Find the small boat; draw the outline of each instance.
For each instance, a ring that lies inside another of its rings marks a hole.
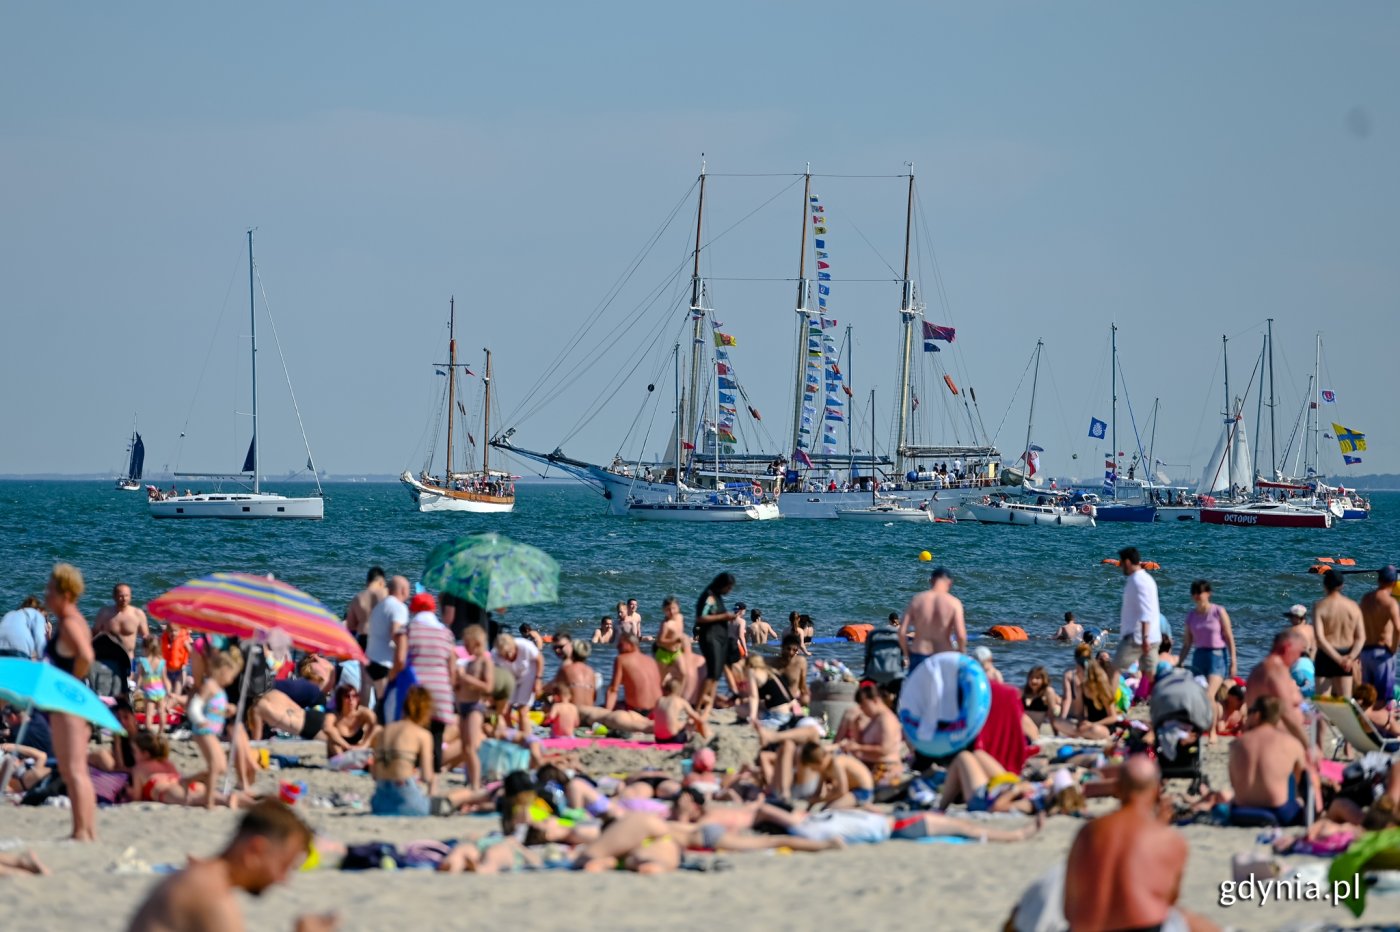
[[[1086,504],[1076,507],[1065,504],[1035,504],[1012,501],[1004,498],[997,498],[978,503],[966,503],[956,512],[959,519],[976,521],[984,524],[1035,525],[1065,527],[1095,527],[1094,506]]]
[[[490,442],[482,443],[482,468],[476,471],[458,472],[454,470],[454,423],[459,412],[456,391],[458,369],[470,371],[466,365],[457,362],[455,335],[455,297],[450,299],[449,320],[449,362],[435,367],[440,374],[444,370],[447,378],[445,414],[447,420],[445,469],[442,477],[433,477],[425,467],[416,477],[406,470],[400,476],[419,512],[510,513],[516,501],[513,478],[508,472],[492,471],[489,466]],[[489,441],[492,373],[491,354],[487,349],[484,373],[483,440]],[[468,438],[475,446],[475,441],[468,432]]]
[[[219,480],[245,480],[251,472],[251,491],[178,494],[173,488],[168,494],[148,485],[148,506],[151,516],[158,519],[245,519],[276,518],[321,520],[324,516],[324,499],[309,451],[307,466],[316,482],[317,495],[305,497],[291,497],[261,491],[259,451],[257,440],[258,396],[257,335],[254,281],[253,231],[248,230],[248,238],[252,371],[252,438],[240,473],[229,475],[214,474],[176,473],[176,477],[195,477]]]
[[[1303,507],[1287,501],[1259,501],[1242,504],[1216,507],[1206,505],[1200,509],[1200,521],[1204,524],[1228,525],[1250,527],[1330,528],[1334,517],[1330,512]]]
[[[932,509],[927,501],[918,507],[908,506],[907,500],[889,496],[879,496],[872,471],[871,482],[871,500],[868,506],[860,508],[836,508],[836,517],[840,520],[873,521],[881,523],[914,521],[927,523],[933,520]],[[870,394],[871,436],[871,450],[873,455],[876,448],[875,410],[875,393],[873,389]]]
[[[128,447],[128,464],[125,475],[116,480],[115,489],[123,491],[139,491],[143,488],[142,479],[145,452],[144,443],[138,431],[133,426],[133,432]]]

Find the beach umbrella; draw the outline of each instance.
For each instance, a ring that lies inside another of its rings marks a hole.
[[[544,551],[493,532],[468,535],[445,543],[434,549],[428,558],[422,578],[425,587],[452,595],[490,611],[500,608],[558,601],[558,563]]]
[[[294,587],[272,577],[240,573],[216,573],[193,580],[154,599],[146,607],[149,614],[161,620],[206,633],[255,640],[276,631],[283,632],[297,648],[339,658],[366,661],[363,651],[339,619],[317,600]]]
[[[127,734],[111,711],[86,684],[69,674],[49,664],[20,658],[0,658],[0,701],[25,709],[24,721],[14,743],[22,744],[28,725],[29,710],[36,708],[49,712],[72,715],[119,734]],[[0,788],[8,785],[12,762],[7,755],[0,770]]]

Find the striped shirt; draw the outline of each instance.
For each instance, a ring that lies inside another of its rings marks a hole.
[[[431,612],[421,612],[412,616],[408,624],[407,659],[418,685],[425,687],[432,695],[434,707],[433,720],[451,724],[457,720],[453,693],[448,665],[456,661],[454,642],[450,632]]]

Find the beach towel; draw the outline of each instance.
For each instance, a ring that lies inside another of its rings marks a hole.
[[[551,737],[543,739],[539,742],[542,747],[549,750],[580,750],[592,748],[606,748],[636,750],[659,750],[676,751],[684,748],[683,744],[608,738]]]
[[[965,656],[957,652],[944,652],[930,656],[909,673],[901,693],[901,705],[920,710],[920,723],[916,737],[922,741],[931,740],[936,733],[940,722],[954,722],[960,718],[957,678],[959,661]],[[912,696],[904,696],[912,690]]]
[[[1019,689],[1004,683],[990,683],[991,703],[988,717],[974,744],[974,748],[985,751],[998,761],[1008,772],[1020,774],[1026,760],[1038,752],[1038,748],[1028,742],[1021,726],[1022,708]]]
[[[517,771],[528,770],[530,765],[530,753],[528,748],[501,740],[488,738],[483,741],[479,749],[482,778],[489,781],[503,779],[505,775]]]

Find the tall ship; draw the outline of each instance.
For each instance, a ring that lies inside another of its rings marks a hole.
[[[307,468],[316,482],[315,496],[288,496],[262,490],[258,430],[258,413],[257,314],[253,241],[253,230],[248,230],[247,237],[249,280],[252,436],[241,470],[236,473],[174,473],[176,479],[205,479],[217,482],[234,481],[244,488],[232,491],[165,493],[152,486],[147,487],[150,516],[159,519],[318,519],[324,518],[324,499],[320,482],[303,428],[302,439],[307,451]],[[302,422],[297,408],[297,421]],[[295,394],[291,397],[295,408]]]
[[[460,416],[465,420],[465,410],[458,400],[458,375],[472,375],[469,366],[458,362],[455,335],[455,296],[449,301],[449,362],[435,364],[435,370],[446,377],[444,415],[446,422],[445,466],[442,474],[434,475],[430,468],[435,451],[430,451],[427,463],[416,476],[405,470],[400,478],[419,512],[510,513],[515,505],[514,479],[508,471],[490,469],[490,443],[481,444],[481,468],[461,471],[454,468],[454,424]],[[485,365],[483,371],[482,438],[489,438],[493,379],[491,351],[485,348]],[[465,430],[470,446],[476,447],[476,439]]]

